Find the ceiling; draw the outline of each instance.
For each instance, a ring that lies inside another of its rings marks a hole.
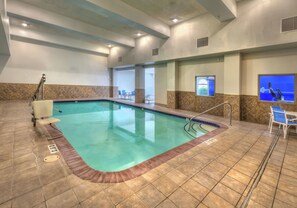
[[[133,38],[137,38],[137,33],[140,32],[144,33],[131,27],[122,24],[114,20],[103,15],[96,13],[91,12],[74,4],[68,3],[71,1],[63,0],[18,0],[26,3],[63,15],[67,16],[74,19],[79,20],[92,25],[106,29],[113,32],[118,33]],[[123,2],[153,17],[158,19],[168,25],[173,25],[174,23],[170,20],[173,18],[178,18],[182,22],[205,13],[207,12],[203,7],[198,4],[197,0],[164,0],[160,1],[152,0],[120,0]]]
[[[63,35],[75,39],[80,39],[90,43],[105,45],[106,48],[108,44],[117,45],[121,45],[130,47],[134,47],[135,38],[138,38],[137,33],[141,33],[141,36],[148,34],[153,35],[157,37],[166,38],[170,37],[170,27],[193,18],[211,12],[201,5],[204,0],[16,0],[8,2],[8,12],[10,3],[11,5],[10,19],[13,26],[20,26],[23,21],[31,23],[30,28],[49,33]],[[13,4],[18,4],[16,10],[11,8]],[[64,16],[76,21],[70,22],[63,17]],[[179,21],[175,23],[171,20],[176,17]],[[63,15],[60,19],[55,14]],[[210,1],[206,4],[216,4]],[[49,11],[48,15],[44,10]],[[235,0],[239,2],[244,0]]]
[[[197,0],[163,0],[159,1],[153,0],[120,0],[131,6],[137,9],[142,11],[147,14],[160,20],[169,25],[173,25],[174,23],[170,20],[177,17],[180,21],[180,22],[185,21],[194,17],[198,16],[207,12],[202,6],[198,4]]]

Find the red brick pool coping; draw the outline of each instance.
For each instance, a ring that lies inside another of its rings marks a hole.
[[[95,170],[86,164],[77,152],[62,134],[57,130],[53,128],[48,125],[46,128],[49,133],[58,147],[63,157],[67,164],[74,174],[82,179],[97,183],[116,183],[126,181],[134,178],[141,175],[158,166],[178,155],[185,152],[195,146],[219,134],[227,129],[228,127],[224,125],[220,124],[216,124],[218,128],[200,137],[194,139],[170,150],[154,157],[143,162],[128,169],[116,172],[107,172]],[[142,108],[159,112],[163,112],[160,110],[155,110],[151,108],[142,107]],[[164,111],[164,113],[173,115],[177,116],[181,116],[180,114],[170,113]],[[139,107],[138,105],[134,105],[129,103],[128,105]],[[106,98],[101,100],[107,100]]]

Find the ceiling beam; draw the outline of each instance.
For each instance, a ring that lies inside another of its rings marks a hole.
[[[11,26],[10,33],[12,41],[13,40],[21,41],[41,45],[45,45],[51,47],[61,48],[69,50],[78,51],[85,53],[103,56],[108,56],[109,54],[109,49],[105,47],[98,47],[98,45],[93,44],[77,39],[67,37],[46,32],[34,30],[30,29],[30,30],[22,28],[22,27]]]
[[[231,20],[237,17],[237,10],[236,1],[234,0],[197,0],[197,2],[203,6],[207,11],[217,18],[220,22]]]
[[[170,27],[166,24],[159,20],[152,17],[141,11],[136,9],[125,3],[121,1],[115,0],[69,0],[67,1],[75,4],[92,12],[105,16],[123,24],[128,25],[128,26],[144,32],[151,35],[161,38],[166,38],[170,37]]]
[[[127,37],[107,30],[100,28],[94,26],[86,23],[63,16],[37,7],[32,6],[28,4],[13,0],[9,0],[7,7],[7,12],[8,16],[17,18],[25,20],[30,22],[44,25],[61,30],[73,32],[102,41],[109,44],[119,45],[129,47],[135,47],[135,39]]]

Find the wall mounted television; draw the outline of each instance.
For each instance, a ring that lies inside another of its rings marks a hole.
[[[215,94],[215,76],[211,75],[212,76],[196,76],[196,95],[199,96],[214,96]]]
[[[295,99],[295,74],[283,74],[275,75],[268,74],[266,75],[259,75],[259,100],[261,101],[274,102],[279,102],[294,103]]]

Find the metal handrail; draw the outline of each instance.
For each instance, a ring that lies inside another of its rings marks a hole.
[[[189,133],[192,126],[193,129],[192,120],[214,109],[224,105],[228,105],[229,107],[229,124],[231,127],[232,123],[232,105],[227,101],[225,102],[215,106],[200,113],[190,118],[188,123],[184,126],[184,130],[190,135],[193,136]],[[186,130],[186,126],[188,125],[188,130]]]
[[[37,101],[40,97],[40,87],[41,89],[41,98],[43,101],[44,97],[44,84],[46,81],[46,75],[44,74],[42,74],[42,76],[35,92],[33,96],[32,95],[32,99],[33,101],[37,99]]]

